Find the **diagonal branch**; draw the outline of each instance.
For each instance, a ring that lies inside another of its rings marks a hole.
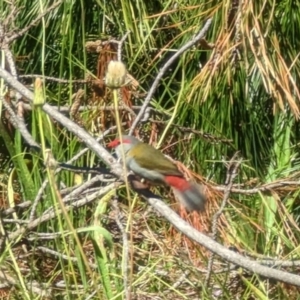
[[[218,211],[214,214],[212,224],[212,233],[211,235],[214,240],[216,240],[217,234],[217,227],[218,221],[221,216],[226,205],[229,199],[230,194],[233,184],[234,180],[237,175],[237,170],[242,161],[242,159],[237,160],[236,162],[237,155],[238,157],[238,152],[236,152],[230,161],[227,172],[226,181],[225,180],[226,188],[221,205]],[[212,271],[214,259],[214,254],[212,253],[209,259],[207,268],[208,270],[205,280],[205,286],[208,286],[210,279]]]
[[[147,108],[156,89],[160,81],[164,74],[172,64],[179,56],[198,42],[204,37],[208,30],[212,22],[212,18],[209,18],[206,22],[204,26],[198,34],[190,41],[183,46],[167,61],[163,67],[159,72],[156,77],[150,89],[139,113],[131,126],[129,134],[131,135],[140,121],[143,117]]]
[[[203,246],[215,254],[221,257],[225,260],[240,266],[249,271],[258,275],[273,279],[294,285],[300,286],[300,276],[287,272],[263,266],[258,262],[247,258],[233,251],[229,250],[225,247],[215,241],[211,238],[198,231],[181,218],[163,202],[156,198],[147,198],[148,202],[166,219],[176,228],[192,240],[199,244]]]
[[[35,18],[29,25],[15,33],[16,34],[12,34],[9,38],[6,39],[7,46],[8,45],[18,38],[25,34],[27,32],[33,27],[46,15],[57,7],[64,2],[62,1],[64,0],[60,0],[56,2],[42,13]]]
[[[287,272],[278,270],[261,265],[257,262],[232,251],[223,246],[207,236],[198,231],[182,219],[162,201],[149,191],[140,190],[140,192],[156,210],[176,228],[188,237],[217,255],[228,261],[240,266],[256,274],[294,285],[299,286],[300,288],[300,276]],[[63,125],[86,143],[87,147],[94,151],[103,161],[110,165],[113,174],[122,179],[124,178],[124,174],[120,165],[103,147],[98,144],[96,140],[83,129],[64,116],[47,104],[44,104],[43,109],[48,114],[54,119]],[[19,92],[31,102],[33,99],[33,93],[16,80],[7,72],[4,69],[0,68],[0,75],[5,81]],[[39,224],[54,216],[54,212],[53,215],[47,215],[37,219],[28,226],[27,230],[30,230]],[[27,229],[23,227],[9,235],[9,239],[13,240],[25,233]],[[105,193],[105,187],[100,192]],[[87,199],[91,201],[90,197],[86,197]],[[82,201],[81,203],[76,205],[82,205]]]
[[[14,127],[19,130],[24,139],[29,145],[31,147],[37,150],[37,151],[40,150],[40,147],[38,143],[37,143],[29,132],[23,120],[17,115],[15,113],[11,107],[6,101],[4,97],[0,96],[0,101],[2,101],[3,105],[6,109],[7,111],[10,115],[9,119]]]

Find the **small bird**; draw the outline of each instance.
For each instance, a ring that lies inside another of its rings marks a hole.
[[[165,184],[171,187],[177,197],[186,208],[189,211],[199,211],[204,210],[206,200],[198,185],[187,181],[174,163],[163,155],[160,151],[147,144],[140,141],[133,136],[123,135],[122,138],[122,143],[119,137],[108,144],[108,147],[116,149],[117,156],[122,159],[122,147],[125,155],[125,164],[127,168],[135,173],[135,174],[148,181],[157,184]]]

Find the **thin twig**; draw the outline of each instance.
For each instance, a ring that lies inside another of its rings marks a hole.
[[[39,217],[28,223],[28,225],[24,227],[22,227],[15,231],[7,235],[10,242],[18,238],[26,232],[34,229],[39,225],[44,222],[48,221],[58,216],[56,215],[58,214],[62,214],[62,210],[61,209],[57,209],[54,211],[52,211]],[[109,185],[100,189],[96,192],[90,195],[88,195],[78,199],[78,200],[73,202],[69,205],[64,208],[67,212],[71,210],[72,209],[81,207],[90,203],[101,197],[106,194],[112,189],[116,187],[116,183]]]
[[[87,105],[85,106],[80,106],[77,111],[79,112],[83,112],[86,111],[91,112],[92,110],[101,111],[112,111],[115,109],[114,106],[91,106]],[[71,107],[69,106],[53,106],[52,104],[52,108],[57,109],[59,112],[64,113],[70,113]],[[32,110],[32,106],[28,104],[24,104],[24,108],[27,110],[31,111]],[[141,107],[142,106],[133,106],[130,108],[134,111],[139,111]],[[129,108],[121,105],[118,108],[118,110],[125,110]],[[154,109],[150,108],[150,111],[154,111]],[[162,114],[161,111],[160,114]]]
[[[300,267],[300,260],[294,260],[296,261],[290,260],[292,261],[284,260],[279,260],[274,259],[270,260],[265,260],[257,261],[262,265],[263,265],[271,267]]]
[[[247,195],[270,191],[273,189],[285,187],[290,186],[295,186],[295,188],[298,188],[300,185],[300,181],[288,181],[284,179],[282,181],[278,180],[278,181],[266,184],[260,186],[255,188],[245,189],[237,188],[233,187],[231,191],[232,193],[236,193],[245,194]],[[212,188],[218,191],[225,191],[227,187],[223,186],[212,186]]]
[[[201,137],[206,140],[207,140],[211,141],[215,143],[219,143],[219,142],[227,144],[233,146],[232,142],[233,141],[225,138],[215,136],[209,133],[193,129],[193,128],[186,127],[182,126],[172,123],[170,125],[176,128],[180,131],[186,133],[192,133]],[[149,121],[155,123],[159,124],[163,124],[167,123],[165,121],[149,119]]]
[[[48,284],[42,284],[38,282],[34,281],[30,281],[26,283],[26,287],[27,291],[31,291],[31,292],[39,295],[40,297],[45,298],[51,298],[52,290],[53,289],[49,288]],[[0,269],[0,281],[5,283],[3,284],[9,287],[14,286],[19,286],[20,282],[6,273],[6,272]]]
[[[18,212],[18,210],[27,208],[31,206],[32,202],[30,201],[26,201],[24,202],[19,204],[15,204],[15,206],[13,207],[11,207],[1,212],[2,217],[3,216],[7,216],[15,212]]]
[[[13,55],[9,48],[8,49],[8,45],[5,45],[4,49],[6,61],[7,62],[9,66],[10,72],[15,79],[17,79],[18,75],[17,77],[17,72],[13,57]]]
[[[64,84],[77,84],[79,83],[86,84],[94,81],[91,79],[83,80],[85,79],[73,79],[75,80],[57,78],[55,77],[45,76],[41,74],[24,74],[19,76],[20,79],[25,78],[30,78],[34,79],[37,78],[41,78],[42,80],[46,80],[54,82],[56,82]]]
[[[274,279],[294,285],[300,286],[300,276],[286,272],[263,266],[256,262],[230,250],[195,229],[182,219],[156,196],[149,191],[140,190],[140,194],[144,196],[153,207],[177,229],[191,239],[226,260],[242,267],[258,275]],[[85,142],[88,148],[92,149],[106,163],[111,166],[112,173],[123,180],[123,171],[121,165],[102,147],[84,130],[54,109],[50,105],[45,104],[42,109],[53,118],[64,126]],[[7,72],[0,67],[0,76],[10,85],[22,94],[23,96],[32,101],[34,96],[29,90],[17,81]],[[56,216],[54,212],[35,220],[29,224],[27,228],[22,227],[16,231],[8,235],[10,240],[14,240],[27,231],[25,230],[31,230],[40,224]],[[72,204],[77,207],[84,205],[89,202],[93,201],[98,195],[92,195]],[[110,189],[113,187],[109,186],[106,188]],[[65,209],[70,210],[71,206]]]
[[[33,202],[29,217],[29,221],[32,222],[34,219],[36,215],[36,211],[38,204],[42,198],[45,190],[48,184],[49,180],[48,179],[44,180],[44,181],[39,189],[37,194]]]
[[[170,290],[174,290],[176,289],[184,282],[191,272],[190,270],[184,270],[182,275],[178,278],[172,286],[171,289],[166,290],[166,292],[170,292]]]
[[[127,31],[120,41],[118,43],[118,48],[117,55],[118,61],[122,61],[122,48],[123,44],[127,38],[130,33],[130,31]]]
[[[0,253],[2,256],[2,252],[3,253],[5,249],[6,243],[7,234],[2,221],[2,217],[0,213]]]
[[[29,146],[37,150],[40,150],[40,145],[34,140],[32,136],[27,129],[26,125],[22,119],[23,118],[18,117],[10,106],[7,102],[3,96],[0,96],[0,101],[2,101],[3,105],[7,111],[10,115],[10,119],[11,123],[20,133]]]
[[[63,3],[63,0],[56,1],[53,5],[48,8],[42,13],[37,16],[29,25],[23,28],[22,29],[15,33],[10,35],[11,36],[7,38],[6,41],[7,44],[11,44],[12,42],[26,33],[33,27],[45,16],[61,4]]]
[[[265,277],[270,278],[287,283],[298,286],[300,287],[300,276],[287,272],[264,266],[263,267],[260,263],[245,257],[235,252],[230,250],[223,246],[204,234],[198,231],[181,218],[161,200],[153,197],[146,198],[149,203],[166,219],[178,230],[197,243],[203,246],[212,252],[221,257],[225,260],[237,265],[251,272]],[[147,196],[150,196],[149,192],[147,192]]]
[[[45,179],[40,188],[33,202],[32,208],[30,214],[30,222],[31,220],[32,222],[35,217],[36,209],[40,200],[41,200],[44,192],[48,184],[48,179]],[[86,148],[82,150],[74,156],[68,161],[67,160],[66,164],[70,164],[77,160],[89,150],[89,148]],[[104,137],[116,129],[116,126],[114,126],[107,130],[95,140],[98,142],[104,139]],[[59,173],[62,169],[63,168],[58,168],[55,173],[55,174]]]
[[[69,164],[63,163],[59,163],[59,167],[64,170],[67,170],[78,173],[91,174],[106,175],[110,175],[112,176],[109,169],[105,168],[95,167],[86,167],[74,166]],[[106,181],[103,177],[102,181]]]
[[[4,223],[13,224],[24,224],[26,225],[30,222],[27,220],[11,219],[10,219],[2,219],[3,224]]]
[[[77,258],[75,257],[71,257],[58,252],[43,246],[39,246],[34,249],[39,250],[42,252],[42,253],[50,255],[56,258],[65,260],[69,261],[72,261],[72,263],[79,263]],[[90,268],[95,269],[97,269],[97,265],[92,263],[89,263]]]
[[[201,30],[194,38],[179,49],[165,64],[161,69],[157,75],[149,91],[141,109],[139,113],[133,123],[130,129],[129,133],[131,136],[133,132],[140,121],[143,117],[145,112],[160,81],[164,74],[169,68],[176,59],[183,53],[194,45],[201,39],[204,37],[208,30],[212,22],[212,18],[209,18],[206,22]]]
[[[242,161],[242,159],[236,160],[238,153],[235,153],[235,154],[230,161],[229,164],[227,172],[226,181],[225,180],[226,188],[221,205],[218,211],[214,214],[212,224],[212,237],[215,241],[216,239],[217,233],[217,229],[218,221],[223,212],[224,209],[229,199],[230,194],[231,190],[234,180],[237,175],[237,170]],[[208,261],[208,268],[207,266],[208,271],[206,275],[205,282],[204,286],[208,287],[212,271],[214,258],[214,253],[211,253],[211,254]]]
[[[74,190],[63,198],[65,204],[66,203],[74,197],[81,194],[82,193],[88,188],[98,182],[102,180],[101,176],[96,176],[91,179],[92,180],[87,181]]]
[[[32,233],[28,236],[26,238],[27,241],[32,241],[51,240],[56,239],[62,236],[63,235],[67,234],[67,232],[65,229],[64,231],[56,232],[47,233],[45,232],[36,232]]]
[[[70,193],[63,198],[63,202],[65,206],[66,205],[70,202],[73,201],[78,198],[78,195],[83,195],[83,192],[91,186],[100,181],[101,181],[101,177],[99,176],[95,176],[95,177],[88,181],[87,181],[75,189]],[[54,211],[54,207],[49,207],[45,212],[44,210],[43,215],[46,215]],[[114,182],[113,185],[110,185],[111,189],[113,187],[115,187],[119,184],[116,182]],[[104,188],[106,189],[107,187],[106,185],[106,187],[98,188],[99,191],[99,189],[101,190]]]

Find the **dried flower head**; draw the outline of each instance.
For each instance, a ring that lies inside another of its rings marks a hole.
[[[43,90],[43,83],[41,79],[40,78],[36,78],[34,85],[34,98],[33,102],[34,106],[42,106],[45,102],[45,100]]]
[[[106,75],[105,82],[107,86],[113,89],[119,88],[125,84],[127,72],[125,65],[122,62],[118,61],[113,61],[113,60],[109,62]]]

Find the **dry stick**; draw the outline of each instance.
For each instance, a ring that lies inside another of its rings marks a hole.
[[[47,9],[41,14],[38,15],[29,25],[13,34],[7,33],[11,36],[6,39],[6,43],[9,44],[13,42],[15,40],[20,37],[27,32],[33,27],[37,24],[38,20],[39,21],[46,15],[57,7],[64,2],[62,1],[64,0],[59,0]]]
[[[64,204],[68,204],[71,201],[77,196],[75,195],[81,195],[83,191],[89,187],[90,186],[100,181],[100,179],[97,175],[90,180],[79,186],[68,194],[63,199]],[[43,212],[43,215],[45,215],[53,211],[54,211],[55,207],[51,206]]]
[[[181,219],[178,215],[159,199],[155,198],[147,198],[145,197],[152,206],[177,229],[188,237],[217,255],[230,262],[246,269],[254,273],[265,277],[274,279],[300,287],[300,276],[287,272],[266,267],[261,265],[257,262],[247,258],[233,251],[229,250],[209,237],[203,234],[192,227],[185,221]]]
[[[92,180],[86,181],[86,182],[75,189],[63,198],[63,200],[64,204],[68,204],[69,202],[73,200],[73,198],[77,196],[77,195],[81,195],[86,189],[92,185],[93,185],[98,182],[101,181],[101,177],[100,176],[96,176],[91,179]],[[54,210],[53,206],[49,208],[42,214],[44,215]]]
[[[17,72],[13,57],[13,55],[9,48],[7,44],[4,44],[4,47],[5,57],[10,69],[10,73],[17,79]]]
[[[5,210],[0,212],[1,214],[1,216],[7,216],[13,213],[18,211],[18,210],[22,208],[23,209],[30,207],[32,203],[31,201],[25,201],[25,202],[18,204],[17,204],[13,207],[11,207]]]
[[[3,217],[2,222],[6,224],[8,223],[9,224],[16,224],[20,225],[18,224],[24,224],[26,225],[30,222],[27,220],[11,219],[4,219]]]
[[[226,189],[224,193],[223,199],[220,207],[213,217],[212,226],[212,237],[215,241],[216,240],[217,232],[217,227],[218,221],[223,212],[224,209],[228,201],[233,183],[234,180],[237,175],[237,170],[239,166],[242,161],[242,159],[241,159],[237,162],[235,161],[238,154],[239,153],[235,153],[231,160],[230,160],[227,173],[225,184],[226,184]],[[214,253],[211,253],[208,263],[208,269],[205,280],[204,286],[208,287],[212,271],[213,264],[214,258]]]
[[[33,202],[29,217],[29,221],[32,222],[34,220],[36,211],[38,204],[42,198],[44,191],[46,188],[49,182],[49,181],[47,178],[42,184]]]
[[[70,261],[71,261],[74,263],[80,264],[79,263],[78,258],[74,257],[71,257],[53,250],[43,246],[38,246],[34,249],[39,250],[45,254],[48,254],[56,258],[65,260]],[[92,263],[89,263],[90,268],[95,269],[97,269],[97,265]]]
[[[1,255],[4,251],[6,245],[6,241],[7,235],[6,231],[4,227],[4,225],[2,221],[2,217],[0,213],[0,253]]]
[[[258,262],[262,265],[263,265],[271,267],[279,267],[277,266],[284,267],[298,267],[300,266],[300,262],[299,260],[291,261],[271,259],[272,260],[262,260]]]
[[[261,192],[269,191],[272,189],[288,186],[294,186],[299,187],[300,185],[300,181],[291,181],[281,180],[283,181],[279,181],[266,184],[262,185],[258,187],[249,189],[245,189],[237,188],[233,187],[231,190],[232,193],[239,193],[248,195],[251,194],[255,194]],[[212,186],[212,188],[218,191],[225,191],[227,187],[223,186]]]
[[[14,24],[14,22],[19,14],[22,8],[17,6],[15,2],[17,2],[14,0],[12,1],[10,1],[9,5],[10,11],[8,15],[7,14],[4,20],[1,20],[1,27],[6,28],[8,28],[9,25]]]
[[[191,272],[190,270],[184,270],[183,273],[175,282],[170,288],[165,291],[164,292],[164,293],[168,293],[173,290],[173,291],[175,290],[187,279]]]
[[[79,106],[78,111],[79,112],[95,110],[100,111],[111,111],[115,110],[115,107],[113,106],[90,106],[86,105],[84,106]],[[59,106],[61,107],[55,106],[51,106],[55,109],[56,109],[61,113],[70,113],[70,111],[71,107],[69,106]],[[24,104],[24,108],[27,110],[32,110],[32,109],[31,105],[28,104]],[[134,112],[136,109],[136,111],[140,110],[141,106],[132,106],[131,108]],[[128,109],[128,107],[120,105],[118,106],[118,110],[124,110]],[[150,108],[151,111],[155,109]],[[160,114],[164,114],[162,113],[160,112]]]
[[[33,293],[37,294],[42,298],[47,298],[51,297],[52,293],[52,289],[47,286],[47,284],[41,284],[35,281],[31,281],[31,282],[26,284],[28,291],[32,291]],[[14,278],[7,274],[2,270],[0,268],[0,278],[1,282],[3,282],[0,286],[0,288],[6,287],[19,286],[20,282]]]
[[[31,147],[37,150],[40,150],[40,147],[38,143],[34,140],[32,136],[29,132],[27,128],[25,123],[24,123],[23,119],[16,115],[12,108],[10,106],[6,101],[4,97],[0,96],[0,101],[2,101],[3,105],[6,109],[7,111],[10,115],[10,120],[12,124],[15,128],[19,130],[20,133],[24,139],[29,145]]]
[[[176,52],[165,64],[161,69],[157,75],[150,89],[139,113],[132,125],[129,132],[129,135],[133,135],[132,134],[135,129],[137,125],[143,117],[148,106],[161,78],[162,78],[164,74],[175,60],[183,53],[194,45],[201,39],[204,37],[208,30],[212,22],[212,18],[209,18],[206,22],[204,26],[201,30],[192,40],[187,43]]]
[[[212,134],[191,128],[182,126],[175,124],[170,125],[174,127],[183,132],[188,133],[192,133],[200,136],[206,139],[216,143],[220,142],[232,145],[232,140],[212,135]],[[89,111],[93,110],[102,111],[111,111],[116,110],[114,106],[81,106],[78,108],[78,112]],[[154,109],[148,106],[145,113],[145,123],[147,121],[159,124],[166,124],[166,121],[150,119],[150,113],[153,112],[160,115],[164,115],[168,116],[168,114],[164,112],[158,112]],[[70,106],[52,106],[53,108],[58,110],[61,113],[66,114],[70,114]],[[132,115],[132,111],[139,111],[142,106],[132,106],[129,111]],[[23,105],[24,109],[31,111],[33,106],[24,103]],[[120,110],[128,110],[128,107],[119,105],[117,109]],[[144,122],[142,119],[141,122]]]
[[[96,290],[92,292],[89,296],[84,299],[87,300],[96,299],[94,297],[98,291],[99,290]],[[103,288],[102,286],[101,288]]]
[[[25,238],[27,239],[25,240],[33,242],[31,241],[51,240],[56,239],[60,237],[64,234],[68,233],[67,232],[65,229],[64,231],[56,232],[47,233],[43,232],[35,232],[30,235]]]
[[[20,75],[19,78],[41,78],[42,80],[46,80],[60,83],[65,84],[75,84],[80,83],[85,84],[93,81],[94,80],[82,79],[75,80],[65,79],[57,78],[55,77],[45,76],[41,74],[32,74],[28,75],[24,74],[25,75]]]
[[[9,22],[13,19],[14,15],[10,14],[3,23],[0,24],[0,40],[2,41],[1,46],[1,50],[2,48],[5,54],[5,61],[7,64],[9,68],[10,72],[15,79],[17,79],[17,72],[16,67],[14,61],[13,55],[9,48],[9,43],[7,39],[7,35],[8,35],[5,30],[5,26],[7,26],[12,22]],[[19,100],[21,98],[19,94],[17,92],[16,94],[16,98]],[[12,11],[16,11],[15,7],[14,9],[13,7]],[[14,14],[17,15],[17,14],[18,13]],[[6,25],[3,24],[6,23]]]
[[[113,131],[117,129],[117,126],[112,126],[101,134],[100,136],[96,138],[96,141],[97,143],[101,141],[109,134]],[[68,161],[67,160],[66,164],[70,164],[77,160],[88,151],[90,150],[90,148],[86,148],[82,150],[74,156]],[[127,123],[124,122],[120,125],[123,126]]]
[[[42,223],[50,220],[58,216],[56,215],[58,214],[62,214],[62,210],[60,209],[55,210],[57,211],[53,211],[43,215],[42,216],[35,219],[31,222],[25,227],[21,227],[21,228],[9,234],[8,233],[8,237],[9,241],[13,241],[18,238],[26,232],[32,230]],[[113,184],[112,184],[111,185],[104,187],[100,190],[90,195],[82,197],[78,201],[74,201],[71,205],[64,207],[67,212],[71,210],[72,209],[81,207],[90,203],[101,197],[106,194],[117,185]]]
[[[118,61],[122,61],[121,57],[122,55],[122,48],[123,44],[127,38],[130,33],[130,31],[127,31],[120,41],[117,42],[118,46],[118,48],[117,57]]]
[[[33,202],[32,208],[30,214],[30,221],[32,221],[35,217],[35,215],[36,209],[40,200],[42,199],[43,193],[46,188],[48,184],[48,179],[45,179],[45,180],[41,186]],[[74,156],[70,160],[66,162],[66,164],[70,164],[78,159],[83,155],[90,149],[88,148],[86,148],[82,150]],[[96,139],[97,142],[101,141],[105,136],[115,129],[116,129],[116,126],[114,126],[104,132],[103,134]],[[58,168],[55,173],[55,174],[59,173],[62,169],[63,168]]]
[[[170,125],[185,133],[192,133],[196,135],[200,136],[205,139],[217,143],[221,142],[233,146],[232,143],[234,141],[224,138],[215,136],[209,133],[193,129],[194,128],[184,127],[176,124],[172,124]],[[166,124],[166,121],[156,120],[150,119],[149,121],[154,123],[161,124]]]
[[[60,169],[71,171],[76,173],[91,174],[106,175],[110,175],[112,176],[109,169],[100,167],[87,167],[75,166],[65,163],[60,163],[57,165],[61,168]],[[107,181],[111,181],[111,179],[107,180],[103,177],[102,177],[101,181]]]
[[[91,193],[93,194],[98,193],[100,188],[98,187],[94,189],[90,189],[89,191],[85,191],[87,190],[89,186],[93,185],[99,181],[102,181],[100,176],[97,176],[72,190],[69,194],[64,197],[63,200],[64,205],[67,205],[69,202],[74,201],[71,205],[75,206],[76,202],[74,200],[78,198],[77,194],[78,195],[85,197],[85,195],[83,194]],[[42,217],[54,211],[54,207],[52,206],[42,213]],[[112,188],[117,188],[120,184],[121,186],[122,182],[118,182],[114,180],[114,184],[108,185]],[[106,190],[107,186],[105,186]]]
[[[212,239],[201,233],[192,227],[182,219],[156,196],[149,191],[140,191],[150,204],[176,228],[188,237],[226,260],[238,265],[256,274],[271,278],[291,284],[300,286],[300,276],[295,275],[290,273],[269,268],[261,265],[255,261],[244,257],[241,255],[229,250]],[[43,110],[77,136],[85,142],[87,146],[108,164],[110,164],[111,168],[113,174],[122,179],[123,177],[123,171],[121,167],[112,156],[91,137],[87,132],[54,109],[49,104],[44,104]],[[4,78],[6,82],[28,99],[32,101],[33,99],[33,93],[28,90],[22,84],[18,82],[7,72],[4,69],[0,68],[0,77]],[[42,221],[48,220],[49,216],[44,216],[40,219],[38,219],[28,225],[28,230],[34,228]],[[11,234],[8,237],[13,240],[25,232],[26,228],[22,228]]]

